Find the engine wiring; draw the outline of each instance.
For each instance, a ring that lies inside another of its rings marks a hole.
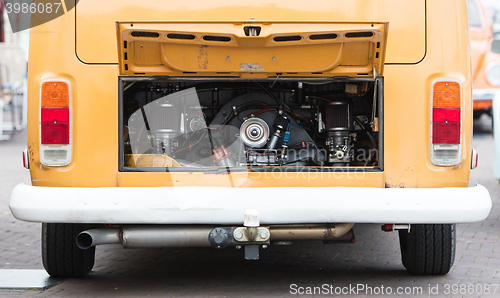
[[[278,109],[276,108],[267,108],[254,112],[250,113],[245,117],[247,118],[253,115],[254,116],[256,116],[263,113],[271,111],[278,111]],[[296,117],[297,117],[302,120],[306,123],[310,124],[310,121],[306,118],[303,116],[299,114],[291,112]]]

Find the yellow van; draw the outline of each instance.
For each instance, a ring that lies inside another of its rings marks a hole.
[[[467,0],[471,47],[472,74],[473,82],[473,115],[475,120],[483,115],[481,114],[493,115],[492,110],[492,101],[496,94],[500,89],[500,55],[493,50],[492,46],[493,36],[492,27],[489,25],[485,11],[480,0]]]
[[[24,154],[25,165],[30,170],[32,185],[18,185],[11,195],[10,208],[17,219],[42,223],[42,256],[45,269],[52,276],[85,276],[94,265],[95,245],[119,243],[125,248],[164,247],[212,247],[218,249],[241,248],[246,259],[258,260],[260,248],[297,241],[322,240],[326,243],[355,240],[352,228],[355,223],[379,223],[385,231],[399,231],[403,265],[413,274],[446,274],[453,265],[456,239],[454,223],[484,221],[491,209],[491,196],[483,186],[468,187],[470,170],[477,165],[477,156],[472,147],[472,86],[466,1],[386,0],[319,1],[305,2],[257,0],[241,4],[228,0],[168,2],[123,0],[119,1],[79,1],[75,9],[51,21],[31,29],[28,84],[28,147]]]

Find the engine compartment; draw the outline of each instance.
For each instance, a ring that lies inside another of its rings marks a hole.
[[[148,171],[154,168],[185,170],[200,169],[217,167],[251,169],[273,169],[305,167],[326,168],[370,168],[381,169],[381,148],[380,140],[382,105],[381,81],[377,80],[318,81],[294,80],[254,81],[166,81],[143,81],[125,80],[120,82],[120,140],[121,170],[139,170]]]

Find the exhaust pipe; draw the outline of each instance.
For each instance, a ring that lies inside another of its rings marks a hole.
[[[87,249],[93,246],[104,244],[120,244],[125,248],[149,248],[172,247],[208,247],[213,246],[209,240],[209,234],[217,227],[209,226],[162,226],[138,225],[136,226],[124,226],[120,228],[107,228],[86,230],[80,233],[76,238],[76,244],[81,249]],[[354,223],[340,223],[342,224],[316,225],[281,225],[269,227],[271,241],[325,240],[324,241],[337,239],[348,233],[353,227]],[[233,239],[233,235],[229,235],[231,243],[238,245],[237,241]]]
[[[171,247],[211,247],[208,236],[210,232],[214,227],[192,226],[125,226],[121,228],[113,228],[93,229],[84,231],[79,234],[76,239],[77,246],[81,249],[87,249],[95,245],[108,244],[120,244],[125,248],[148,248]]]
[[[340,223],[342,224],[319,225],[298,225],[272,226],[270,230],[271,232],[271,241],[291,241],[314,240],[321,240],[325,241],[334,240],[343,236],[349,232],[355,224],[353,223]]]
[[[81,249],[87,249],[93,246],[104,244],[113,244],[120,243],[120,238],[121,230],[117,228],[108,228],[104,229],[93,229],[84,231],[79,234],[76,238],[76,242],[77,246]]]

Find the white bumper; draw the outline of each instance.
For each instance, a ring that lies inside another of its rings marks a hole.
[[[486,188],[480,185],[473,187],[461,188],[413,189],[408,188],[386,189],[377,188],[317,187],[230,188],[216,187],[145,187],[85,188],[37,187],[20,184],[14,188],[10,202],[11,211],[17,219],[38,222],[79,223],[152,224],[242,224],[246,209],[255,209],[259,211],[261,224],[322,223],[453,223],[483,221],[488,215],[492,206],[491,198]]]

